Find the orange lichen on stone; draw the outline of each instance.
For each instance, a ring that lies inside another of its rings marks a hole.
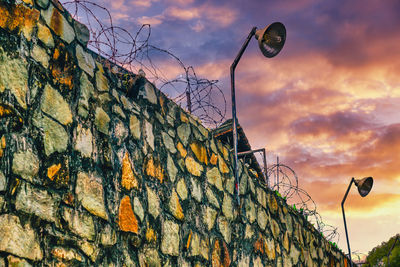
[[[157,237],[155,233],[154,229],[152,229],[152,228],[148,226],[146,231],[146,235],[145,235],[147,242],[152,243],[156,243],[157,239]]]
[[[53,181],[54,179],[54,177],[58,172],[61,168],[61,163],[57,164],[55,164],[48,168],[47,171],[47,175],[49,179]]]
[[[50,26],[53,30],[58,36],[61,36],[63,32],[63,26],[62,15],[57,9],[53,9],[53,10],[50,22]]]
[[[206,146],[204,146],[197,142],[195,142],[190,145],[191,149],[199,161],[202,162],[207,165],[208,163],[207,151],[205,147]]]
[[[157,160],[155,161],[151,155],[148,159],[147,157],[146,164],[144,165],[145,169],[145,173],[149,176],[156,178],[162,183],[164,179],[164,171],[159,161]]]
[[[218,158],[216,154],[212,153],[210,160],[210,163],[214,165],[216,165],[218,160]]]
[[[259,237],[254,244],[254,248],[255,252],[261,252],[259,253],[264,254],[264,240],[261,234],[260,233]]]
[[[161,108],[161,112],[164,117],[166,115],[165,102],[165,97],[162,95],[160,95],[159,98],[159,100]]]
[[[134,214],[129,196],[124,196],[121,201],[119,209],[119,218],[118,223],[121,230],[127,232],[132,232],[137,234],[138,232],[138,222]]]
[[[178,150],[183,158],[185,158],[187,154],[187,151],[186,150],[180,142],[178,142],[177,147]]]
[[[59,188],[68,186],[69,182],[69,175],[68,160],[64,160],[63,162],[56,164],[54,164],[47,169],[47,176],[51,182],[47,182],[50,183],[56,187]]]
[[[70,205],[72,206],[74,201],[74,194],[70,193],[72,192],[66,192],[68,193],[64,194],[62,199],[65,204]]]
[[[14,114],[14,110],[9,106],[4,104],[0,104],[0,118],[5,117],[6,117],[10,116]]]
[[[137,179],[136,179],[131,166],[131,162],[130,161],[128,152],[126,152],[123,159],[122,164],[122,179],[121,184],[125,189],[130,190],[133,188],[138,188],[138,183]]]
[[[230,266],[231,261],[228,249],[224,241],[221,241],[217,240],[215,240],[214,247],[212,254],[212,266],[215,267],[226,267]],[[222,246],[220,245],[220,241],[222,244]]]
[[[189,122],[189,120],[187,116],[181,111],[180,116],[182,122],[187,123]]]
[[[225,162],[222,158],[223,157],[219,156],[219,168],[222,173],[229,173],[229,169]]]
[[[38,10],[25,7],[23,4],[13,5],[7,5],[2,1],[0,4],[0,27],[6,29],[10,31],[18,30],[18,33],[22,31],[27,39],[30,40],[32,35],[33,30],[38,21],[40,13]]]
[[[192,235],[192,231],[191,229],[187,240],[186,249],[189,249]]]
[[[4,150],[6,146],[6,141],[5,136],[2,136],[0,140],[0,158],[3,156]]]
[[[66,86],[67,88],[72,89],[74,84],[73,85],[74,72],[77,66],[71,62],[75,62],[74,61],[72,56],[63,43],[59,43],[54,50],[52,58],[50,62],[50,67],[51,73],[55,80],[61,84]]]

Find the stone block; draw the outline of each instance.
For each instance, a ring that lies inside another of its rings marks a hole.
[[[62,124],[65,125],[72,123],[72,115],[70,107],[68,103],[67,103],[59,92],[48,84],[46,84],[42,97],[41,102],[41,109],[42,111]]]
[[[95,215],[108,221],[108,215],[105,206],[103,189],[102,182],[101,178],[93,174],[89,174],[84,172],[80,172],[77,176],[75,191],[78,200],[86,210]]]
[[[0,217],[0,251],[10,253],[20,257],[29,259],[35,261],[41,260],[43,257],[43,253],[38,239],[36,234],[32,228],[29,223],[22,225],[18,217],[14,215],[10,214],[2,214]]]
[[[179,250],[180,242],[179,232],[180,228],[179,225],[171,221],[167,220],[163,222],[162,229],[162,234],[161,251],[165,254],[173,256],[179,256],[179,254],[180,248]]]

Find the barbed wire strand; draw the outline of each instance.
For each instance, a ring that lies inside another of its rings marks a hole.
[[[94,2],[86,0],[71,0],[67,1],[60,1],[65,8],[71,13],[74,18],[87,26],[90,33],[90,39],[87,46],[102,57],[134,74],[143,71],[148,79],[152,82],[162,91],[178,104],[188,109],[188,111],[197,117],[208,127],[217,127],[225,120],[226,110],[226,100],[223,92],[218,85],[218,80],[211,80],[204,78],[199,78],[195,71],[193,66],[186,66],[176,55],[169,51],[150,44],[151,34],[151,24],[144,24],[139,27],[135,33],[131,33],[127,29],[114,25],[111,13],[108,9]],[[173,78],[169,78],[161,69],[157,67],[157,63],[153,59],[157,53],[164,55],[176,66],[180,69],[180,74]],[[105,18],[99,18],[102,14]]]

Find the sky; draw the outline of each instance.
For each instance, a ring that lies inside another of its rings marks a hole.
[[[343,251],[347,250],[340,204],[351,178],[374,177],[374,185],[370,194],[362,199],[353,185],[345,204],[346,216],[352,250],[365,253],[400,231],[400,27],[400,2],[396,0],[337,0],[333,1],[313,0],[250,0],[246,1],[230,0],[207,1],[191,0],[121,0],[107,1],[99,0],[94,2],[107,8],[111,14],[114,26],[118,26],[134,35],[145,22],[151,24],[151,35],[148,43],[172,52],[187,66],[193,66],[198,76],[217,81],[227,100],[226,118],[230,118],[230,85],[229,68],[245,39],[254,25],[260,28],[279,20],[287,27],[286,45],[276,57],[268,59],[262,56],[255,39],[251,41],[236,70],[236,91],[238,119],[244,130],[253,149],[267,148],[269,164],[273,164],[278,155],[280,161],[295,170],[299,179],[299,186],[307,191],[315,201],[324,222],[337,227],[340,234],[339,246]],[[165,77],[172,79],[181,74],[181,69],[169,59],[154,55],[160,70]],[[103,22],[107,23],[106,13],[100,9],[91,9]]]

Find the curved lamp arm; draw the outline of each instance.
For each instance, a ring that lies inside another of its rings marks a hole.
[[[232,109],[232,117],[233,123],[232,127],[233,131],[234,158],[234,170],[235,182],[235,186],[237,201],[237,205],[240,206],[239,190],[238,163],[238,152],[237,148],[238,144],[237,131],[237,126],[236,107],[235,90],[234,73],[237,65],[249,43],[251,39],[256,33],[257,27],[253,27],[247,38],[241,48],[230,68],[231,82]]]
[[[344,223],[345,229],[345,231],[347,243],[349,254],[348,254],[350,262],[350,266],[353,267],[351,256],[351,252],[349,240],[348,235],[346,220],[345,215],[344,207],[344,203],[346,199],[352,184],[356,181],[355,180],[353,176],[342,201],[341,204],[342,211]]]

